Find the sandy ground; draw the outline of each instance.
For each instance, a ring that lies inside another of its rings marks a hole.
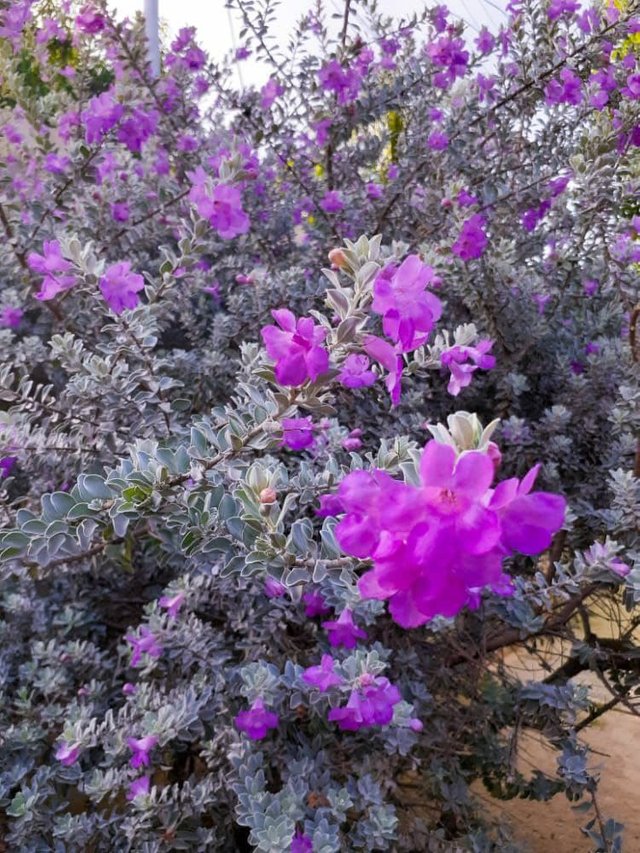
[[[640,718],[623,711],[612,710],[585,733],[584,740],[600,754],[592,755],[591,767],[599,768],[601,779],[598,792],[598,804],[605,818],[612,817],[625,825],[623,848],[626,853],[640,853]],[[497,803],[484,792],[476,791],[486,802],[490,812],[511,824],[516,838],[526,853],[587,853],[594,849],[591,843],[579,830],[594,814],[575,813],[570,802],[560,794],[547,803],[518,800]],[[538,739],[529,736],[523,745],[520,758],[523,763],[553,772],[555,765],[555,754]]]
[[[604,818],[613,818],[624,825],[623,853],[640,853],[640,717],[619,706],[604,715],[581,733],[580,738],[594,751],[590,758],[589,769],[599,772],[598,804]],[[593,810],[586,813],[575,812],[567,798],[560,794],[547,803],[523,800],[495,801],[482,788],[475,793],[484,799],[490,812],[510,823],[517,841],[527,853],[588,853],[593,850],[593,844],[579,829],[593,817]],[[520,768],[524,771],[537,767],[554,775],[556,767],[556,753],[547,746],[542,738],[531,734],[522,741],[519,754]],[[505,662],[519,671],[523,680],[542,678],[543,672],[520,652],[508,652]],[[591,698],[598,702],[605,702],[612,697],[594,676],[585,673],[579,679],[591,687]],[[600,625],[600,635],[606,633]],[[563,655],[557,648],[554,654]]]

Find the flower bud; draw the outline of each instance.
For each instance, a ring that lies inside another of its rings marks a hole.
[[[342,249],[336,248],[331,250],[328,254],[328,258],[333,267],[340,269],[341,268],[345,268],[348,264],[347,259]]]
[[[277,498],[277,494],[275,490],[270,487],[262,489],[259,495],[260,504],[267,505],[275,503]]]

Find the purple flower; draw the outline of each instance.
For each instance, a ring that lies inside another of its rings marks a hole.
[[[140,629],[138,636],[131,634],[126,635],[125,639],[132,646],[132,651],[130,664],[135,667],[142,658],[142,654],[146,654],[153,658],[157,658],[161,656],[163,650],[157,641],[155,636],[148,627],[143,625]]]
[[[489,508],[498,514],[502,528],[501,541],[509,551],[532,555],[538,554],[550,546],[553,534],[561,527],[564,521],[566,502],[561,496],[544,492],[530,493],[540,469],[540,465],[535,465],[521,481],[515,478],[504,481],[497,485],[490,499]]]
[[[290,849],[290,853],[313,853],[313,844],[311,839],[300,830],[296,830],[291,842]]]
[[[473,372],[479,368],[485,370],[495,368],[495,357],[488,352],[493,347],[493,341],[486,339],[480,341],[474,346],[468,346],[456,345],[442,352],[440,359],[442,365],[449,368],[451,375],[447,390],[453,396],[457,396],[461,390],[470,384]]]
[[[343,386],[354,389],[361,387],[367,387],[373,384],[377,380],[377,376],[373,371],[369,369],[370,364],[369,360],[365,355],[359,354],[351,354],[343,361],[341,372],[336,378]]]
[[[261,333],[268,354],[275,362],[275,378],[280,385],[291,386],[300,386],[308,379],[314,381],[329,368],[329,356],[325,348],[321,346],[327,334],[327,330],[315,324],[312,318],[303,317],[297,320],[294,314],[287,309],[278,309],[271,312],[277,324],[263,327]]]
[[[537,468],[521,481],[512,480],[491,489],[495,468],[493,456],[479,451],[466,451],[458,457],[452,447],[431,440],[426,446],[420,462],[421,485],[417,487],[394,480],[383,471],[354,471],[344,478],[338,490],[338,497],[346,513],[334,530],[342,550],[361,559],[371,558],[375,566],[358,581],[363,598],[389,599],[389,609],[394,620],[404,627],[415,627],[438,615],[452,617],[466,605],[473,605],[478,599],[478,591],[486,586],[502,596],[508,593],[501,565],[505,557],[515,551],[535,555],[548,547],[553,533],[562,526],[565,503],[562,497],[545,493],[530,493]]]
[[[330,610],[327,606],[321,593],[312,591],[303,594],[302,599],[305,604],[305,615],[309,618],[313,618],[317,616],[323,616],[329,614]],[[324,495],[323,498],[333,497]]]
[[[122,690],[123,694],[128,696],[129,695],[134,695],[137,691],[137,686],[132,683],[127,682],[123,685]]]
[[[326,192],[320,203],[320,207],[327,213],[337,213],[344,209],[344,204],[342,200],[340,192],[336,190],[332,190]]]
[[[18,461],[18,456],[6,456],[4,457],[0,457],[0,479],[4,478],[9,476],[14,466]]]
[[[90,34],[96,34],[104,29],[105,25],[105,18],[88,4],[81,8],[80,12],[75,19],[75,26],[81,31]]]
[[[175,619],[185,599],[185,593],[181,591],[173,596],[162,596],[158,601],[159,606],[166,609],[169,616]]]
[[[142,766],[150,766],[150,760],[149,753],[158,744],[158,737],[151,735],[139,739],[131,738],[127,738],[127,744],[132,753],[132,757],[130,761],[131,766],[136,769]]]
[[[335,662],[331,656],[326,654],[322,656],[320,665],[306,668],[302,675],[302,679],[308,684],[316,688],[321,692],[325,692],[330,688],[344,682],[344,679],[338,674],[334,672],[334,666]]]
[[[403,359],[388,342],[374,335],[366,335],[363,340],[364,349],[370,357],[382,365],[388,372],[385,380],[385,384],[391,396],[392,406],[398,405],[401,394],[401,381],[403,370]]]
[[[36,295],[37,299],[46,301],[52,299],[59,293],[72,287],[76,284],[76,276],[65,275],[72,267],[71,263],[62,257],[59,241],[45,241],[43,247],[44,255],[33,252],[28,255],[27,262],[30,269],[45,276],[42,282],[40,291]]]
[[[0,309],[0,327],[11,328],[17,328],[19,325],[24,315],[24,311],[20,307],[6,306]]]
[[[480,214],[476,214],[464,221],[459,237],[454,243],[451,248],[453,253],[457,255],[463,261],[480,258],[485,251],[488,241],[487,235],[484,230],[485,220]]]
[[[138,108],[134,108],[131,116],[126,119],[120,124],[117,135],[118,141],[124,144],[132,153],[140,153],[143,145],[155,132],[158,124],[159,116],[157,112],[153,111],[147,112]]]
[[[322,627],[327,630],[329,642],[331,646],[343,646],[346,648],[354,648],[358,639],[366,639],[367,635],[365,631],[357,627],[353,621],[352,611],[346,607],[342,612],[337,620],[329,620],[322,623]]]
[[[50,172],[52,174],[61,174],[69,167],[71,160],[67,157],[59,156],[54,153],[49,153],[45,158],[43,165],[46,171]]]
[[[232,239],[237,236],[248,232],[250,226],[249,219],[242,207],[242,200],[241,193],[236,187],[221,183],[211,189],[206,186],[206,175],[200,167],[190,176],[194,182],[188,198],[195,206],[200,216],[210,222],[211,226],[217,230],[220,237],[225,240]]]
[[[112,93],[108,90],[91,99],[81,117],[85,130],[85,137],[88,144],[100,142],[106,133],[115,126],[122,116],[124,110],[122,105],[116,101]]]
[[[311,448],[315,443],[314,428],[311,416],[303,418],[286,418],[282,420],[283,433],[282,444],[289,449],[296,451]]]
[[[128,204],[125,202],[116,202],[111,205],[111,214],[114,221],[121,222],[125,222],[129,219],[130,215]]]
[[[549,20],[554,21],[563,16],[569,16],[574,14],[580,7],[580,3],[575,0],[551,0],[547,10],[547,13]]]
[[[283,94],[285,90],[283,86],[274,78],[271,78],[262,88],[260,92],[261,98],[261,108],[264,110],[268,110],[272,105],[276,98]]]
[[[147,795],[150,790],[150,776],[142,776],[132,782],[127,793],[127,800],[131,801],[142,795]]]
[[[123,310],[135,308],[139,302],[138,292],[144,288],[144,280],[142,276],[131,272],[131,264],[127,262],[119,262],[108,267],[99,282],[100,289],[109,306],[116,314],[120,314]]]
[[[487,54],[491,52],[495,45],[495,38],[484,25],[483,26],[475,42],[476,49],[483,54]]]
[[[564,68],[560,73],[559,79],[555,78],[548,83],[545,89],[545,95],[546,103],[550,105],[566,104],[579,105],[582,99],[581,79],[569,68]]]
[[[252,740],[259,740],[264,738],[270,729],[278,728],[279,718],[277,714],[266,710],[262,698],[258,697],[253,703],[248,711],[241,711],[235,718],[235,724],[238,729],[243,732]]]
[[[286,587],[280,582],[271,576],[267,576],[264,586],[264,593],[269,598],[278,598],[284,596],[286,593]]]
[[[69,744],[64,742],[59,744],[55,754],[56,759],[65,766],[70,766],[74,764],[79,757],[81,749],[81,745],[78,743]]]
[[[362,437],[362,430],[358,429],[353,429],[349,434],[342,442],[342,447],[349,452],[359,450],[362,446],[361,435]]]
[[[398,268],[383,269],[376,279],[374,285],[372,311],[383,316],[383,328],[386,335],[401,346],[401,351],[406,352],[422,345],[442,313],[442,304],[436,296],[426,290],[428,286],[439,282],[434,269],[422,263],[418,255],[409,255]]]
[[[341,708],[334,708],[329,711],[328,720],[336,722],[341,729],[352,731],[376,725],[387,725],[393,720],[393,707],[401,701],[399,690],[384,677],[374,677],[366,674],[360,678],[361,684],[360,688],[351,692],[347,705]]]
[[[443,150],[447,148],[449,142],[449,138],[447,134],[441,131],[434,131],[427,137],[427,147],[432,150],[437,151]]]
[[[375,200],[380,198],[383,194],[383,188],[378,184],[371,182],[369,182],[366,187],[367,191],[367,195],[370,200]]]
[[[343,105],[351,103],[358,97],[361,82],[361,78],[357,71],[349,68],[345,68],[336,60],[332,60],[322,67],[318,73],[319,83],[325,91],[333,91],[336,95],[339,104]]]

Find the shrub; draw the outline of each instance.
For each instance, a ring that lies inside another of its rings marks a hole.
[[[599,850],[619,850],[621,826],[597,809],[597,777],[579,733],[609,708],[632,705],[638,685],[634,632],[640,595],[639,530],[638,159],[640,120],[635,7],[577,10],[575,2],[513,2],[501,31],[471,38],[441,5],[400,22],[384,18],[371,2],[347,2],[338,28],[318,10],[305,12],[288,43],[272,31],[272,3],[233,0],[244,21],[239,47],[221,63],[212,62],[187,28],[164,50],[162,76],[149,76],[141,21],[117,22],[100,1],[69,12],[23,0],[1,5],[3,101],[0,333],[2,703],[4,843],[12,850],[509,850],[506,829],[491,824],[470,789],[480,779],[495,796],[547,799],[561,792],[595,809],[585,831]],[[523,729],[539,730],[558,752],[558,774],[523,775],[514,761]],[[501,662],[500,650],[515,644],[544,659],[547,676],[524,683]],[[266,82],[260,90],[235,86],[235,68],[252,52],[264,61]],[[626,613],[617,635],[599,637],[589,614],[604,607]],[[576,675],[591,670],[612,696],[602,707]],[[561,637],[571,644],[562,664],[550,666],[543,650]]]

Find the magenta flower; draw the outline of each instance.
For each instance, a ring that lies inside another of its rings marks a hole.
[[[131,801],[137,798],[137,797],[149,794],[150,788],[150,776],[142,776],[132,782],[127,793],[127,800]]]
[[[388,371],[385,381],[385,385],[391,397],[392,407],[399,404],[401,393],[401,381],[403,370],[403,359],[388,342],[374,335],[366,335],[363,340],[364,348],[368,355]]]
[[[109,132],[117,123],[123,115],[123,106],[117,102],[111,92],[107,91],[91,99],[81,116],[82,122],[85,128],[85,137],[88,144],[100,142],[105,134]]]
[[[322,595],[320,592],[311,591],[303,594],[302,599],[305,604],[305,615],[309,618],[313,618],[317,616],[323,616],[331,613],[330,608],[328,608]]]
[[[484,252],[488,242],[487,235],[483,229],[485,222],[484,218],[479,214],[475,214],[464,222],[459,237],[454,243],[451,248],[453,253],[457,255],[461,260],[466,261],[479,258]]]
[[[52,299],[59,293],[69,289],[76,284],[75,276],[64,274],[72,268],[71,263],[62,257],[60,243],[55,241],[44,241],[43,255],[33,252],[28,255],[27,264],[31,270],[45,276],[42,282],[40,291],[36,295],[37,299],[46,301]]]
[[[235,718],[235,724],[238,729],[243,732],[252,740],[259,740],[264,738],[270,729],[278,728],[279,718],[277,714],[266,710],[262,698],[258,697],[253,703],[248,711],[241,711]]]
[[[87,4],[81,8],[80,12],[75,19],[75,26],[81,31],[90,34],[96,34],[104,29],[105,25],[105,21],[104,17]]]
[[[342,211],[344,208],[344,204],[340,192],[336,190],[330,190],[332,191],[327,191],[320,202],[320,207],[327,213],[336,213]]]
[[[17,328],[19,325],[24,315],[24,311],[20,307],[6,306],[0,309],[0,327],[11,328]]]
[[[139,636],[132,634],[126,635],[125,639],[132,646],[132,651],[130,664],[135,667],[142,658],[142,654],[146,654],[153,658],[157,658],[161,656],[163,650],[157,641],[155,636],[148,627],[143,625],[140,629]]]
[[[378,184],[371,182],[367,184],[367,195],[370,200],[374,200],[378,199],[382,196],[384,191],[382,187]]]
[[[79,757],[81,749],[81,745],[78,743],[69,744],[65,742],[58,745],[55,755],[56,759],[65,766],[70,766],[74,764]]]
[[[561,17],[573,15],[580,7],[580,3],[575,0],[551,0],[551,1],[547,9],[547,15],[550,21],[554,21]]]
[[[286,593],[286,588],[283,584],[272,577],[268,576],[265,581],[264,588],[265,595],[269,598],[278,598],[284,596]]]
[[[351,354],[343,361],[341,372],[336,378],[343,386],[354,389],[361,387],[367,387],[373,384],[377,380],[377,376],[373,371],[369,369],[370,365],[369,359],[365,355],[359,354]]]
[[[362,446],[362,442],[361,438],[362,434],[362,430],[358,429],[354,429],[349,434],[342,442],[342,447],[349,452],[359,450]]]
[[[144,288],[144,280],[142,276],[131,272],[131,264],[127,262],[119,262],[108,267],[100,279],[99,286],[102,293],[109,306],[116,314],[120,314],[123,310],[135,308],[139,302],[138,292]]]
[[[398,268],[385,268],[375,280],[372,310],[383,316],[383,327],[385,334],[395,342],[400,344],[402,352],[407,352],[423,344],[442,312],[442,304],[436,296],[425,289],[429,286],[439,281],[434,269],[422,263],[418,255],[409,255]]]
[[[154,134],[157,128],[159,117],[158,113],[154,111],[147,112],[138,108],[134,108],[132,115],[123,121],[118,128],[117,137],[118,141],[124,144],[132,153],[140,153],[142,149],[142,145]]]
[[[150,760],[149,753],[158,744],[158,737],[151,735],[138,739],[127,737],[127,744],[132,753],[132,757],[130,761],[131,766],[136,769],[142,766],[150,766]]]
[[[176,618],[185,600],[185,593],[182,590],[173,596],[162,596],[158,601],[159,606],[167,610],[168,615],[172,618]]]
[[[282,445],[291,450],[297,451],[311,448],[314,444],[315,440],[314,432],[315,428],[311,417],[305,417],[303,418],[286,418],[282,420],[283,434]]]
[[[346,514],[335,528],[335,535],[343,551],[362,559],[373,559],[373,569],[363,575],[358,584],[364,598],[389,599],[389,609],[393,619],[405,628],[420,625],[437,615],[453,617],[464,607],[476,604],[481,590],[487,586],[499,595],[511,594],[502,569],[503,558],[515,551],[528,554],[538,553],[549,546],[552,536],[563,523],[565,503],[562,497],[545,493],[530,493],[537,468],[521,481],[512,480],[491,489],[495,468],[494,456],[477,451],[466,451],[458,457],[452,447],[431,440],[424,449],[420,464],[421,485],[417,487],[394,480],[383,471],[353,471],[345,477],[338,490],[338,498]]]
[[[128,682],[123,685],[122,690],[123,694],[128,696],[129,695],[134,695],[137,691],[137,686],[132,683]]]
[[[337,620],[329,620],[322,623],[322,627],[327,630],[330,645],[335,647],[340,646],[347,648],[354,648],[358,639],[366,639],[367,635],[365,631],[357,627],[353,621],[352,611],[346,607],[342,612]]]
[[[553,78],[547,85],[545,89],[545,99],[547,104],[552,105],[566,104],[579,105],[582,100],[582,86],[580,77],[573,72],[570,68],[563,68],[558,78]]]
[[[427,146],[430,150],[437,151],[445,150],[449,143],[449,138],[447,134],[441,131],[432,131],[427,138]]]
[[[343,105],[351,103],[357,99],[359,93],[361,82],[361,78],[358,72],[354,69],[344,67],[336,60],[332,60],[322,67],[318,73],[318,79],[321,86],[325,91],[331,91],[335,93],[339,104]]]
[[[478,369],[488,370],[495,367],[496,359],[489,352],[494,343],[489,339],[483,339],[478,342],[476,346],[468,346],[456,345],[442,352],[440,359],[442,365],[449,368],[451,375],[447,389],[452,396],[457,396],[461,390],[470,384],[473,373]]]
[[[262,88],[260,91],[261,99],[260,103],[263,110],[268,110],[272,105],[276,98],[283,94],[285,90],[283,86],[275,78],[271,78]]]
[[[331,687],[343,683],[344,679],[334,671],[334,666],[335,662],[331,656],[327,654],[322,656],[320,665],[307,668],[302,675],[302,679],[308,684],[316,688],[321,692],[325,692]]]
[[[327,371],[329,364],[328,352],[321,345],[327,335],[327,330],[315,324],[312,318],[300,318],[296,320],[295,315],[287,309],[278,309],[271,312],[277,324],[263,327],[261,333],[268,354],[275,362],[275,377],[280,385],[291,386],[299,386],[309,379],[314,382],[322,373]]]
[[[18,456],[6,456],[4,457],[0,457],[0,480],[10,475],[13,468],[18,461]]]
[[[206,175],[200,166],[194,173],[190,175],[193,181],[193,186],[189,194],[189,199],[195,206],[200,216],[209,221],[212,227],[216,229],[221,239],[228,240],[248,232],[250,226],[249,219],[242,207],[242,199],[241,194],[237,187],[221,183],[210,189],[206,185]]]
[[[291,841],[290,849],[290,853],[313,853],[313,843],[311,838],[304,834],[303,834],[301,830],[297,830]]]
[[[540,469],[540,465],[535,465],[521,481],[516,478],[504,481],[497,485],[489,502],[489,508],[499,514],[502,530],[501,542],[511,551],[532,555],[540,553],[550,546],[553,534],[563,525],[566,502],[561,496],[543,492],[530,493]]]
[[[130,216],[129,208],[126,202],[116,202],[111,205],[111,214],[114,221],[121,222],[126,222]]]
[[[399,690],[384,677],[374,677],[366,674],[360,679],[361,687],[357,690],[352,691],[346,706],[329,710],[328,719],[337,723],[342,730],[352,731],[376,725],[387,725],[393,720],[394,706],[402,700]]]

